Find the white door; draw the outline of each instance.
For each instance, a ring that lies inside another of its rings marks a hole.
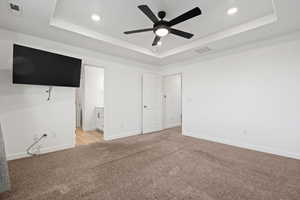
[[[181,74],[174,74],[176,75],[165,76],[163,79],[163,89],[164,103],[163,101],[164,109],[163,117],[164,119],[164,128],[169,128],[174,127],[181,126],[182,111],[181,94]]]
[[[162,129],[162,80],[161,76],[154,74],[144,74],[143,77],[143,88],[142,86],[143,92],[142,91],[143,95],[142,94],[143,100],[143,114],[142,127],[143,133],[146,133],[158,131]]]

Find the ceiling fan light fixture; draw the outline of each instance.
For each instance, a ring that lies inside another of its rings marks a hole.
[[[156,35],[160,37],[164,37],[169,34],[169,30],[167,28],[163,27],[159,28],[158,28],[155,32]]]

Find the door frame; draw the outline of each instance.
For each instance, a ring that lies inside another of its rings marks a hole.
[[[166,119],[165,121],[166,115],[166,103],[164,95],[165,97],[165,92],[164,81],[166,77],[175,76],[175,75],[179,75],[181,80],[180,90],[180,94],[181,104],[180,102],[181,110],[181,117],[180,122],[181,120],[181,125],[182,127],[183,117],[183,94],[183,75],[180,71],[179,73],[176,73],[164,75],[162,77],[162,90],[163,94],[162,111],[162,124],[163,130],[168,129],[170,128],[166,128]]]
[[[86,117],[85,119],[86,111],[85,105],[86,101],[85,91],[86,85],[86,71],[85,71],[87,67],[92,67],[102,69],[104,72],[104,79],[103,83],[104,93],[103,103],[104,109],[105,107],[105,103],[106,93],[105,95],[106,88],[107,86],[105,77],[106,75],[106,68],[102,66],[92,64],[84,63],[82,64],[81,79],[80,88],[76,88],[76,93],[80,92],[81,98],[80,105],[80,109],[81,127],[83,130],[86,124]],[[75,106],[76,111],[75,112],[77,116],[78,109],[77,111],[77,106]],[[75,103],[77,100],[77,93],[75,96]],[[105,132],[103,129],[103,137],[105,136]],[[105,118],[105,109],[104,110],[104,120]]]

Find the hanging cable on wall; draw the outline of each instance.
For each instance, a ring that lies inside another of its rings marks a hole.
[[[30,150],[44,138],[47,137],[47,134],[43,134],[41,137],[36,140],[33,144],[28,147],[26,151],[28,155],[34,156],[38,155],[38,154],[30,152],[32,151]]]

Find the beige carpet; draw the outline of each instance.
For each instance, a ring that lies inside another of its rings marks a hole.
[[[53,199],[58,200],[144,200],[152,199],[167,200],[183,200],[187,199],[204,200],[300,200],[300,161],[215,143],[181,136],[178,129],[171,129],[160,133],[131,137],[124,139],[94,144],[32,158],[22,159],[10,162],[9,167],[11,176],[12,192],[0,195],[0,199],[37,200]]]

